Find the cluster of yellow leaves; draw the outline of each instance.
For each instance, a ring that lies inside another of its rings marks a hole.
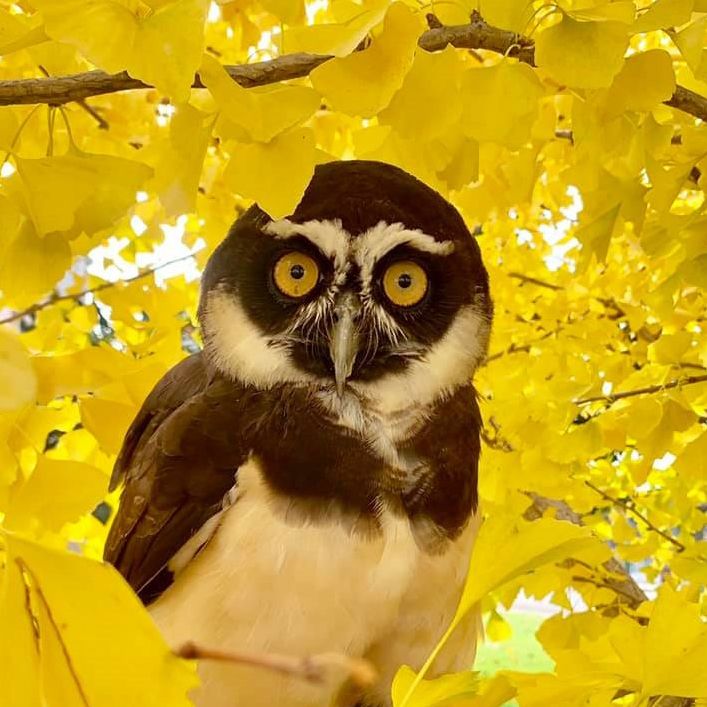
[[[0,331],[0,663],[15,679],[0,684],[0,702],[20,706],[186,705],[194,670],[170,655],[146,615],[117,574],[98,562],[114,497],[104,497],[108,475],[128,424],[158,376],[198,344],[195,314],[198,284],[165,267],[160,282],[135,267],[198,251],[199,268],[240,210],[253,199],[275,218],[292,212],[317,163],[343,158],[379,159],[399,165],[435,187],[458,207],[470,225],[484,227],[479,240],[491,275],[496,311],[490,354],[477,379],[487,427],[479,490],[488,521],[476,545],[462,604],[443,641],[475,603],[489,611],[488,636],[502,640],[509,632],[495,607],[511,605],[518,593],[551,599],[565,611],[544,623],[537,637],[557,665],[553,674],[432,675],[434,654],[420,672],[401,667],[392,690],[396,707],[456,704],[491,707],[513,698],[526,705],[642,705],[655,694],[707,698],[707,633],[705,626],[707,463],[706,214],[707,130],[703,122],[665,105],[679,84],[707,97],[706,0],[563,0],[559,3],[519,0],[464,0],[426,4],[412,0],[217,0],[0,0],[0,79],[55,76],[97,69],[128,74],[156,88],[101,96],[60,107],[0,107],[0,316],[11,323]],[[474,10],[499,29],[533,36],[537,68],[489,51],[423,50],[416,45],[430,8],[446,24],[465,24]],[[306,78],[246,89],[233,82],[223,66],[265,60],[296,51],[333,55]],[[617,559],[660,587],[656,601],[629,601],[599,539],[609,542]],[[530,503],[528,492],[568,503],[586,528],[568,524],[561,504],[556,519],[520,520]],[[197,71],[205,89],[190,89]]]

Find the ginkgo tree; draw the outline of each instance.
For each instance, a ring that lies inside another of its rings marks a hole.
[[[238,213],[255,199],[274,219],[291,213],[318,163],[357,157],[395,163],[430,184],[458,207],[478,239],[490,272],[496,314],[491,349],[477,380],[485,425],[480,487],[483,524],[458,612],[437,651],[469,609],[481,603],[494,637],[516,595],[547,596],[564,611],[544,621],[537,636],[556,666],[553,672],[427,676],[427,666],[401,667],[392,689],[395,707],[458,704],[491,707],[515,698],[520,705],[686,705],[707,700],[707,541],[707,311],[704,290],[707,283],[707,2],[703,0],[432,0],[91,0],[0,0],[0,446],[0,704],[18,707],[186,706],[197,679],[194,663],[170,653],[143,607],[115,571],[98,560],[117,497],[107,494],[107,480],[124,432],[150,388],[171,365],[200,346],[196,317],[199,271]]]

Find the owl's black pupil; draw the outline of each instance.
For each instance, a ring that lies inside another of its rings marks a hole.
[[[409,288],[412,284],[412,277],[408,273],[404,273],[399,276],[398,280],[398,284],[401,289],[405,289]]]
[[[303,266],[299,264],[296,264],[291,267],[290,272],[291,277],[296,280],[299,280],[303,278],[305,274],[305,270]]]

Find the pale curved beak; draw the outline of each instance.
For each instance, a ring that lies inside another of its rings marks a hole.
[[[345,293],[335,305],[334,310],[335,319],[329,334],[329,351],[334,367],[336,387],[339,397],[343,396],[347,380],[351,375],[359,347],[358,321],[361,306],[359,298],[352,293]]]

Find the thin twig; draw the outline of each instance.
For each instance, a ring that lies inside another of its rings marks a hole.
[[[537,286],[542,287],[556,291],[560,291],[564,289],[562,286],[554,284],[516,272],[509,272],[508,276],[514,279],[520,280],[522,282],[536,285]]]
[[[583,405],[595,402],[605,402],[610,404],[618,400],[641,395],[658,393],[666,390],[707,381],[707,374],[701,375],[690,376],[665,383],[627,391],[578,399],[573,401],[575,405]]]
[[[187,659],[219,661],[265,669],[314,683],[323,683],[332,669],[344,670],[358,687],[366,687],[376,682],[377,674],[371,663],[363,659],[354,658],[338,653],[327,653],[302,657],[281,654],[249,651],[225,651],[201,646],[189,641],[174,652],[177,656]]]
[[[109,74],[100,70],[62,77],[0,81],[0,105],[11,105],[41,103],[56,105],[84,99],[88,97],[127,90],[150,88],[147,84],[131,77],[125,72]],[[535,66],[534,41],[528,37],[490,26],[476,13],[468,25],[436,27],[425,32],[419,39],[419,46],[428,51],[439,51],[450,45],[458,48],[487,50],[514,57],[527,64]],[[234,80],[244,87],[263,85],[306,76],[315,68],[333,57],[300,53],[280,56],[270,61],[224,67]],[[666,104],[707,121],[707,98],[679,85]],[[204,88],[197,74],[192,87]]]
[[[62,295],[54,294],[44,301],[34,304],[21,311],[15,313],[3,319],[0,319],[0,325],[10,323],[21,319],[62,301],[75,300],[89,294],[93,294],[111,288],[129,284],[149,276],[163,268],[194,257],[197,253],[191,253],[143,270],[132,277],[112,282],[106,282],[80,292]]]
[[[585,480],[585,485],[597,493],[603,498],[619,508],[630,512],[638,518],[651,530],[657,533],[676,547],[680,553],[686,550],[685,545],[655,525],[641,512],[637,508],[635,502],[632,498],[622,499],[616,498],[607,493],[589,481]]]

